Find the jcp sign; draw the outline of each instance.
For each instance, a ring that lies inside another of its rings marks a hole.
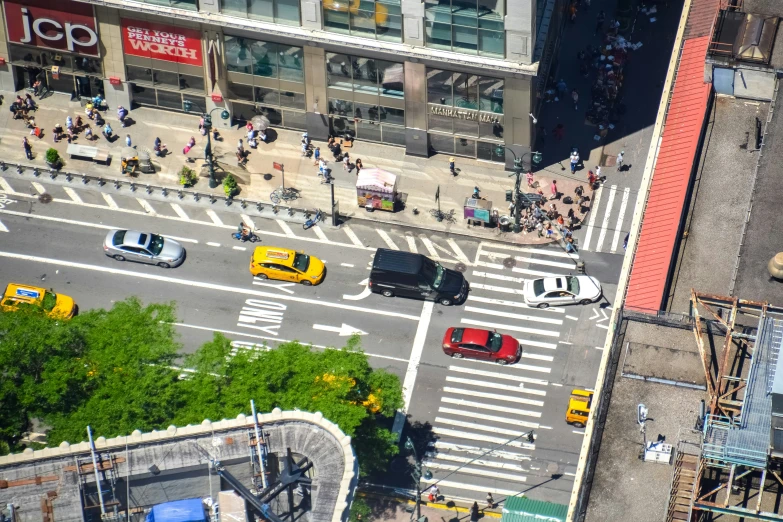
[[[201,33],[196,30],[137,20],[121,19],[124,53],[130,55],[198,66],[202,66]]]
[[[92,5],[74,2],[70,0],[26,0],[22,3],[4,0],[4,8],[8,37],[11,42],[92,56],[99,56],[97,25],[95,20]],[[58,9],[50,8],[56,4]]]

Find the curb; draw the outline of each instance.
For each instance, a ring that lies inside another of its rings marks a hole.
[[[470,513],[470,508],[458,506],[451,506],[445,503],[420,501],[420,506],[432,509],[437,509],[451,512],[456,511],[460,513]],[[412,506],[416,506],[416,502],[407,498],[398,496],[378,494],[378,493],[358,491],[356,495],[369,498],[390,499]],[[502,513],[480,509],[481,513],[486,517],[495,518],[502,518]],[[474,500],[462,499],[458,498],[454,500],[468,504],[472,504]]]

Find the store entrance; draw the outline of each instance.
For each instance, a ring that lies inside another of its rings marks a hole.
[[[16,78],[15,89],[18,91],[28,89],[32,89],[33,84],[38,80],[41,80],[45,85],[46,81],[46,76],[40,68],[31,67],[15,66],[15,80]]]

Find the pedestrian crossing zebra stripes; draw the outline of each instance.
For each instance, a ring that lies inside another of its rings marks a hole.
[[[626,214],[633,211],[634,205],[629,205],[631,191],[630,187],[620,188],[616,185],[602,185],[593,194],[589,216],[585,227],[583,223],[584,234],[579,247],[581,251],[587,251],[624,254],[620,239],[625,237],[630,230],[631,216]],[[619,197],[619,203],[615,202]]]

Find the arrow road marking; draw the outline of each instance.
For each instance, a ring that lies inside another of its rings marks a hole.
[[[368,279],[365,279],[358,284],[365,287],[363,291],[359,294],[355,295],[343,294],[343,299],[350,300],[354,301],[363,299],[367,297],[371,294],[371,289],[367,286],[368,282]]]
[[[339,334],[339,336],[360,335],[367,335],[367,332],[362,331],[348,325],[344,323],[339,327],[316,324],[312,325],[314,329],[318,330],[334,332]]]
[[[9,230],[0,220],[0,232],[9,232]]]
[[[593,315],[589,318],[591,320],[600,318],[600,315],[596,309],[592,309],[591,311]]]
[[[603,316],[603,318],[596,321],[598,323],[599,323],[606,320],[609,318],[606,313],[605,310],[601,309],[600,310],[600,311]]]

